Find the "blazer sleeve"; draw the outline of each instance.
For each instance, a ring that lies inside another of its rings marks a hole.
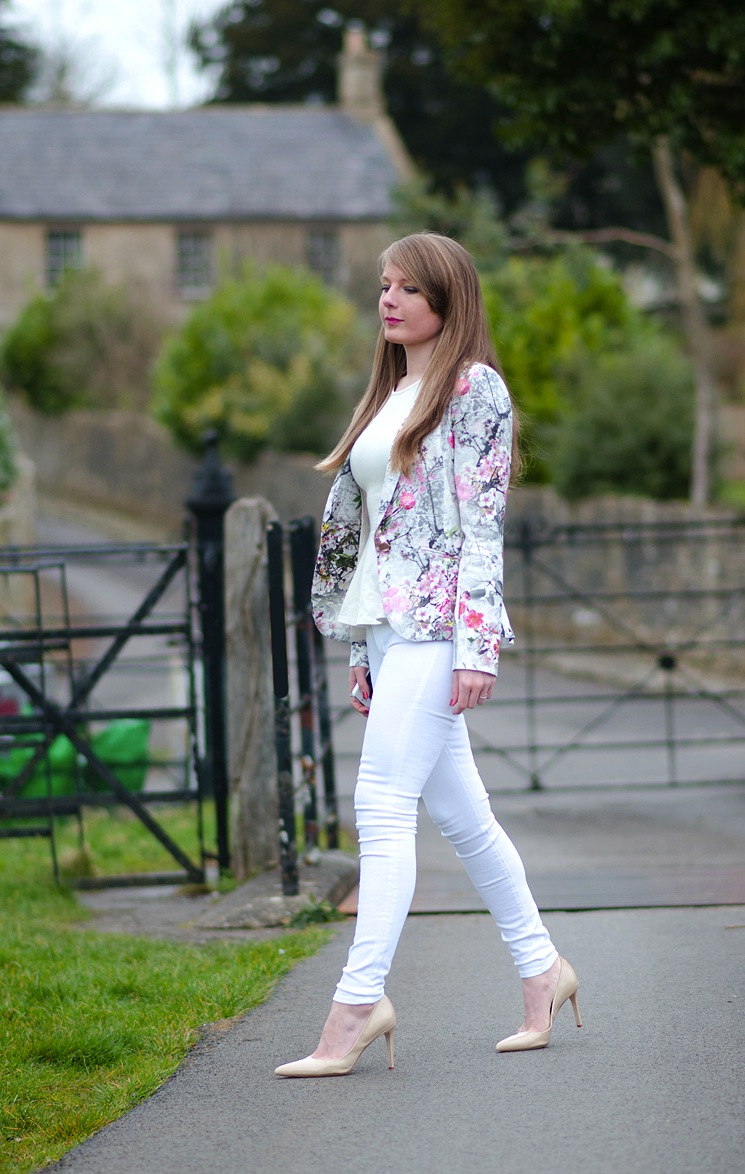
[[[321,526],[320,545],[315,566],[311,594],[314,620],[321,633],[331,638],[352,643],[350,665],[368,665],[364,628],[352,627],[338,621],[338,615],[358,560],[362,510],[360,490],[353,478],[348,458],[334,481],[327,501]]]
[[[512,642],[513,637],[503,604],[503,551],[505,506],[510,473],[512,430],[512,408],[507,388],[498,374],[486,365],[476,364],[459,380],[451,409],[455,490],[463,539],[460,555],[454,618],[454,668],[474,669],[496,675],[502,639]]]

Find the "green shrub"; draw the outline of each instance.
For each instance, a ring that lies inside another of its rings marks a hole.
[[[512,393],[523,418],[529,480],[550,482],[553,478],[551,457],[548,448],[551,429],[571,410],[576,395],[571,365],[585,355],[589,357],[625,350],[646,326],[643,316],[630,302],[616,273],[601,265],[588,249],[575,249],[550,258],[536,257],[511,257],[504,265],[482,277],[485,301],[494,340]]]
[[[4,338],[0,352],[0,372],[12,391],[23,393],[31,404],[42,412],[57,412],[76,405],[79,399],[79,389],[63,386],[49,359],[60,341],[56,329],[53,301],[40,293],[28,303]]]
[[[552,448],[553,480],[559,492],[569,498],[606,493],[632,493],[659,499],[686,498],[690,482],[694,395],[691,365],[672,339],[650,328],[624,350],[593,356],[584,354],[565,371],[575,386],[575,405],[556,428]]]
[[[252,460],[264,446],[289,451],[326,451],[334,444],[341,423],[361,389],[359,341],[354,307],[308,272],[275,266],[261,272],[248,263],[239,278],[224,279],[208,300],[195,308],[181,329],[165,343],[156,371],[155,414],[187,449],[198,449],[205,429],[218,428],[226,450],[242,460]]]
[[[11,421],[6,408],[4,390],[0,384],[0,495],[4,494],[12,485],[16,478],[17,472],[15,457],[16,441]]]
[[[164,332],[156,314],[132,289],[108,284],[96,271],[86,270],[67,274],[52,295],[39,294],[30,301],[6,335],[0,348],[0,370],[10,390],[24,395],[32,406],[45,413],[59,413],[75,407],[129,408],[146,406],[150,398],[150,371]]]

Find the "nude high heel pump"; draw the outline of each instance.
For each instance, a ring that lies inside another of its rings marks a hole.
[[[556,989],[549,1009],[549,1026],[547,1030],[519,1032],[500,1041],[496,1046],[497,1052],[506,1052],[538,1049],[548,1046],[555,1017],[563,1004],[570,998],[572,1004],[576,1024],[579,1029],[582,1025],[577,998],[579,982],[576,973],[567,961],[561,957],[561,965]]]
[[[350,1073],[364,1050],[380,1036],[385,1035],[388,1054],[388,1069],[394,1069],[393,1031],[396,1025],[396,1015],[388,996],[383,996],[372,1009],[357,1038],[356,1042],[346,1055],[338,1059],[317,1059],[312,1056],[280,1066],[275,1070],[275,1074],[286,1077],[318,1077],[346,1075]]]

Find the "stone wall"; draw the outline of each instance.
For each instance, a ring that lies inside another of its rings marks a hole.
[[[200,461],[176,448],[165,429],[147,416],[125,412],[75,411],[59,416],[38,415],[17,399],[12,399],[9,406],[20,444],[36,465],[39,491],[48,498],[63,499],[78,505],[123,513],[152,527],[158,527],[168,536],[179,536],[193,475]],[[272,503],[282,521],[309,513],[319,519],[330,483],[313,469],[314,456],[266,453],[251,467],[227,461],[234,474],[235,489],[237,497],[264,497]]]
[[[511,617],[524,647],[531,628],[539,644],[588,649],[588,656],[579,659],[585,668],[590,660],[589,650],[595,645],[600,661],[613,650],[614,669],[638,654],[646,659],[669,647],[694,664],[742,676],[743,648],[732,643],[745,635],[745,517],[725,508],[694,509],[684,502],[659,502],[633,497],[602,497],[568,504],[550,490],[525,487],[512,494],[508,516],[505,564],[505,593]]]

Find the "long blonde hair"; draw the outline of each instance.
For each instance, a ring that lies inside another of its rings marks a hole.
[[[481,362],[502,373],[489,332],[479,279],[470,254],[451,238],[430,231],[407,236],[393,243],[382,253],[379,263],[381,273],[389,262],[404,273],[409,281],[421,291],[433,311],[442,319],[443,327],[426,370],[416,402],[395,440],[391,456],[392,467],[408,475],[421,443],[440,423],[453,397],[457,379],[470,363]],[[343,464],[356,440],[378,412],[407,370],[404,345],[387,341],[382,327],[376,345],[370,381],[346,431],[330,454],[316,466],[320,471],[334,472]],[[520,465],[517,441],[517,421],[513,410],[512,479],[516,478]]]

